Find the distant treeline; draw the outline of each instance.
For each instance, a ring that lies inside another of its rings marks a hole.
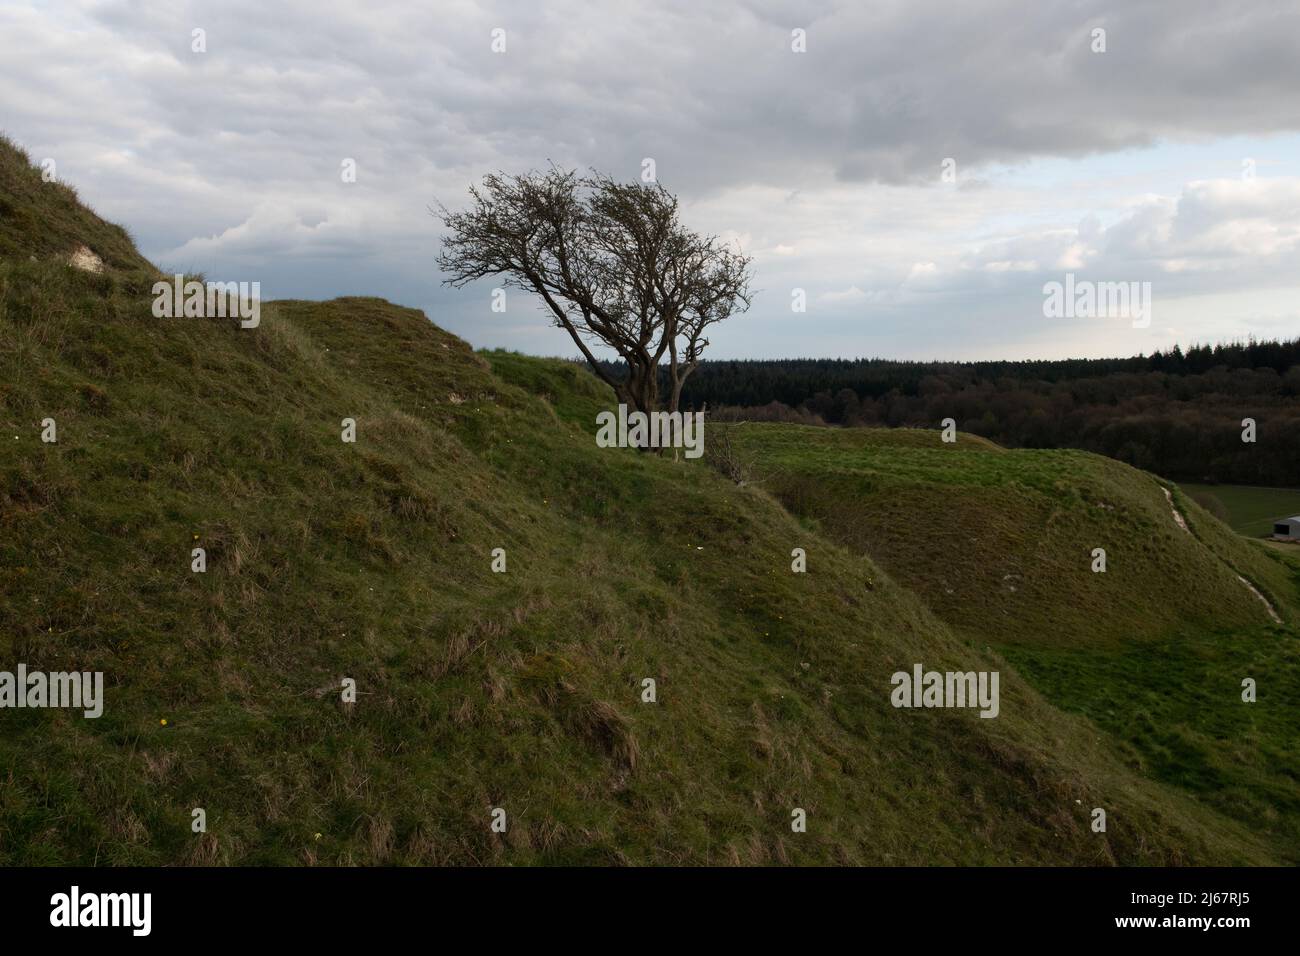
[[[1131,358],[972,362],[910,362],[876,359],[820,359],[705,361],[685,384],[683,408],[707,408],[719,419],[769,420],[845,426],[935,427],[945,418],[955,418],[959,427],[1009,447],[1047,448],[1072,447],[1101,453],[1174,479],[1300,487],[1300,338],[1294,340],[1199,346]],[[1243,418],[1257,421],[1257,442],[1242,442]]]

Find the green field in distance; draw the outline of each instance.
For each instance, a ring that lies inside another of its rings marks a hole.
[[[1241,485],[1180,483],[1180,487],[1192,498],[1239,533],[1253,537],[1270,535],[1274,519],[1300,514],[1300,489],[1246,486]]]

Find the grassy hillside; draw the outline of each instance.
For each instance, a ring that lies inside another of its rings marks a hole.
[[[938,431],[833,429],[770,425],[736,425],[728,431],[764,487],[827,536],[880,563],[896,581],[912,589],[959,634],[1001,652],[1050,700],[1095,722],[1116,741],[1132,766],[1165,783],[1178,787],[1265,833],[1294,860],[1300,855],[1300,789],[1293,772],[1300,754],[1294,728],[1300,725],[1300,631],[1300,561],[1237,536],[1171,485],[1170,496],[1188,530],[1179,526],[1157,478],[1106,458],[1075,451],[1006,451],[975,437],[944,445]],[[1255,705],[1241,702],[1241,681],[1248,676],[1268,691]],[[1253,582],[1285,624],[1278,625],[1240,577]],[[1093,573],[1092,548],[1106,548],[1107,571]]]
[[[0,134],[0,262],[22,259],[58,257],[66,260],[79,246],[86,246],[112,269],[154,271],[153,267],[136,249],[126,230],[101,219],[81,203],[74,188],[56,178],[46,182],[42,169],[30,163],[26,154]]]
[[[777,499],[840,542],[879,561],[896,580],[919,592],[934,611],[965,635],[1003,643],[1072,645],[1161,636],[1180,626],[1248,625],[1270,621],[1263,605],[1237,578],[1243,574],[1268,596],[1285,620],[1300,621],[1300,602],[1290,570],[1270,552],[1229,535],[1205,540],[1178,527],[1161,483],[1151,475],[1098,455],[1071,451],[1005,450],[974,436],[943,444],[938,430],[827,429],[808,426],[764,424],[730,426],[736,444],[757,464],[757,476]],[[1176,502],[1196,530],[1211,518],[1179,494]],[[1106,551],[1107,572],[1093,573],[1093,550]]]
[[[930,611],[926,589],[760,487],[736,486],[707,467],[595,446],[590,412],[611,397],[579,368],[502,353],[480,356],[415,312],[375,299],[269,303],[256,330],[226,320],[154,319],[139,264],[104,253],[106,273],[78,272],[39,242],[9,234],[0,282],[0,669],[103,670],[107,686],[104,716],[92,721],[65,710],[0,709],[0,864],[761,863],[1272,863],[1292,858],[1268,831],[1152,774],[1089,716],[1055,706],[1001,654]],[[987,721],[966,710],[894,710],[889,675],[920,661],[929,669],[1001,670],[1001,716]],[[790,572],[793,547],[808,550],[808,574]],[[1089,830],[1091,808],[1107,809],[1107,832]],[[807,810],[807,833],[791,832],[791,809]],[[206,548],[207,573],[191,572],[193,547]],[[43,419],[56,419],[58,443],[40,441]],[[357,681],[357,703],[341,701],[342,678]],[[491,832],[492,808],[506,810],[507,832]],[[340,440],[342,419],[356,419],[356,443]],[[207,833],[191,832],[192,811],[206,810]],[[494,548],[506,550],[507,572],[491,571]],[[657,702],[642,702],[644,679],[657,681]],[[1095,493],[1119,501],[1126,492],[1102,484]]]

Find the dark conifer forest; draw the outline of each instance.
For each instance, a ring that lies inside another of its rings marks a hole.
[[[1300,337],[1296,339],[1199,346],[1128,358],[966,362],[923,362],[874,359],[705,360],[683,388],[683,408],[708,408],[717,420],[785,421],[834,426],[937,427],[944,418],[954,418],[960,428],[1013,448],[1077,448],[1100,453],[1176,480],[1291,486],[1300,483]],[[1256,421],[1256,442],[1242,441],[1244,418]]]

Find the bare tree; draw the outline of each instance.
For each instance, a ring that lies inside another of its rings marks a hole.
[[[437,264],[448,276],[443,283],[458,288],[482,277],[504,275],[506,284],[541,296],[557,325],[567,331],[597,375],[613,388],[621,401],[638,411],[678,410],[683,384],[700,363],[708,327],[750,307],[749,259],[713,238],[692,232],[679,224],[677,199],[657,184],[619,183],[601,173],[579,178],[577,172],[555,168],[513,176],[494,173],[472,188],[469,208],[456,213],[439,204],[436,212],[448,229]],[[619,381],[598,362],[589,345],[596,340],[610,346],[628,366],[627,378]],[[661,396],[659,368],[667,364],[667,396]]]

